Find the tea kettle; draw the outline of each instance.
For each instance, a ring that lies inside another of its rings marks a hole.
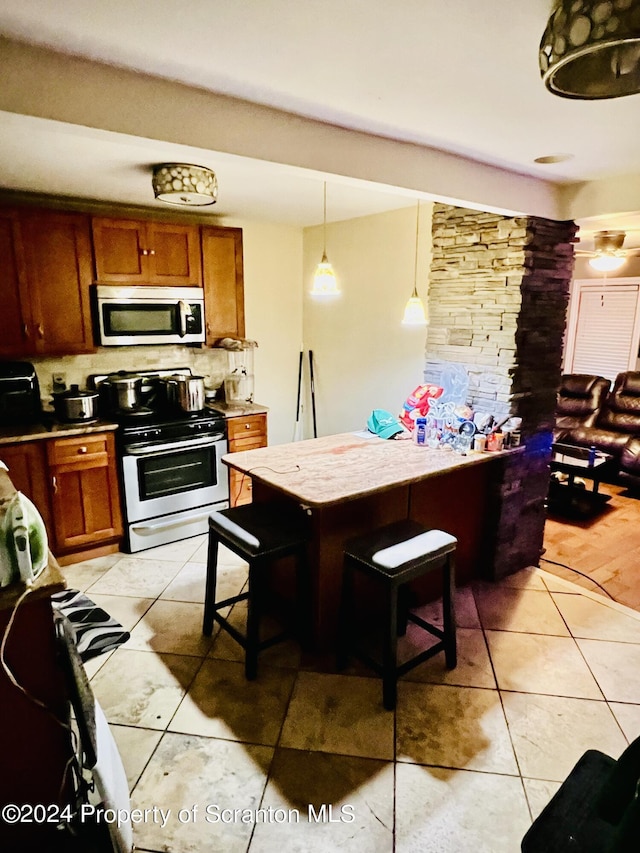
[[[45,525],[38,511],[32,502],[22,492],[17,492],[0,506],[0,588],[19,580],[28,585],[43,571],[48,562],[48,543]]]

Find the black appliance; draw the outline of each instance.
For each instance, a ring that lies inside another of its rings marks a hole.
[[[119,422],[116,439],[125,521],[125,550],[131,553],[208,532],[208,516],[214,511],[229,507],[229,472],[220,459],[228,451],[225,416],[210,410],[188,414],[176,411],[162,392],[164,385],[161,377],[178,372],[190,375],[188,367],[172,371],[144,371],[128,374],[143,378],[143,387],[151,389],[140,406],[130,410],[104,412]],[[100,388],[108,376],[91,376],[88,384]],[[108,394],[104,401],[114,400]],[[123,377],[126,373],[120,372],[116,376]]]
[[[41,422],[43,417],[38,379],[33,365],[27,362],[9,361],[0,362],[0,426],[19,425],[26,425]]]

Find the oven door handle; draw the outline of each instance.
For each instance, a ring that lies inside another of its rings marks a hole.
[[[216,438],[204,437],[191,439],[163,444],[149,445],[142,447],[131,446],[124,449],[124,456],[153,456],[163,453],[167,453],[179,450],[187,450],[201,448],[212,447],[225,441],[224,437],[220,436]]]
[[[185,514],[180,517],[170,521],[163,520],[152,523],[147,522],[136,524],[132,524],[131,529],[136,532],[153,531],[161,529],[166,529],[170,527],[181,526],[186,523],[192,522],[196,522],[208,519],[211,514],[211,510],[206,512],[200,512],[189,515]]]

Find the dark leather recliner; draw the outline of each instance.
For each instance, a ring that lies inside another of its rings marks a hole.
[[[608,380],[600,376],[583,374],[566,374],[561,377],[561,382],[557,397],[554,438],[557,443],[569,438],[569,432],[579,427],[590,427],[594,426],[604,398],[609,390],[610,384]]]
[[[618,374],[613,387],[602,405],[594,426],[580,426],[571,430],[571,442],[583,446],[595,445],[598,449],[613,454],[619,461],[629,440],[635,437],[640,437],[640,372],[630,371]]]

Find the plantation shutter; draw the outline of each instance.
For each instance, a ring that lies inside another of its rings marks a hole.
[[[573,355],[570,372],[600,375],[613,381],[618,373],[635,368],[638,353],[637,324],[639,285],[625,286],[606,285],[595,288],[583,287],[580,292],[577,323]]]

